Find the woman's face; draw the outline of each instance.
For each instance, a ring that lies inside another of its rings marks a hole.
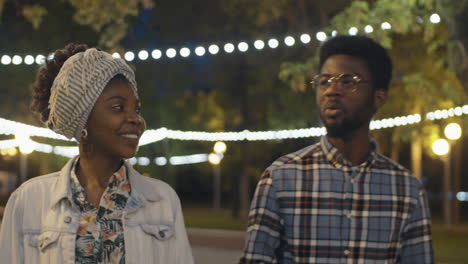
[[[93,145],[93,154],[98,153],[109,156],[113,158],[127,159],[132,157],[137,153],[139,140],[145,129],[145,122],[140,113],[141,107],[139,99],[136,96],[127,81],[120,79],[112,79],[107,85],[98,99],[91,113],[86,125],[88,132],[88,142]]]

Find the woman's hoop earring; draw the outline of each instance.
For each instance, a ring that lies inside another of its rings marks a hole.
[[[87,129],[85,128],[83,128],[81,132],[82,139],[87,139],[88,133]]]

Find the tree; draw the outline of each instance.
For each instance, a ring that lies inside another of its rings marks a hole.
[[[74,20],[78,23],[92,28],[95,32],[99,32],[99,45],[104,48],[109,49],[113,49],[119,47],[121,41],[126,35],[129,23],[129,18],[138,15],[139,7],[150,9],[154,7],[154,0],[101,0],[97,1],[93,0],[68,0],[67,2],[75,9]],[[11,0],[0,0],[0,20],[2,15],[5,4],[11,3],[15,8],[17,12],[23,16],[32,26],[35,30],[39,30],[44,19],[49,13],[47,7],[42,4],[30,4],[29,1]]]

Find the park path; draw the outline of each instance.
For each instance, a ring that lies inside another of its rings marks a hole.
[[[239,231],[220,230],[210,229],[188,228],[187,231],[195,260],[195,264],[231,264],[238,263],[244,244],[245,232]]]

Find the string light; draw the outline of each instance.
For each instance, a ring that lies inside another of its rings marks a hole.
[[[288,46],[293,46],[295,44],[295,40],[292,36],[288,36],[284,39],[284,43]]]
[[[11,62],[11,57],[7,55],[3,55],[1,58],[0,62],[4,65],[9,65]]]
[[[390,30],[391,28],[391,24],[388,22],[383,22],[381,25],[381,29],[384,30]]]
[[[24,60],[25,64],[30,65],[32,65],[35,61],[34,57],[30,55],[26,55]]]
[[[18,138],[0,141],[0,145],[1,155],[16,155],[17,151],[12,151],[19,147],[22,154],[23,153],[28,154],[34,151],[50,154],[51,153],[65,157],[70,158],[74,157],[80,153],[77,146],[52,146],[48,144],[39,143],[30,139],[24,135],[18,135]],[[170,157],[170,165],[180,165],[200,163],[208,161],[208,154],[193,154],[191,155]],[[148,166],[151,162],[150,158],[146,157],[140,157],[136,158],[132,158],[131,163],[143,166]],[[154,163],[159,166],[163,166],[167,164],[167,159],[164,157],[158,157],[154,159]]]
[[[164,139],[200,141],[242,141],[277,140],[312,137],[318,137],[326,134],[326,129],[323,127],[315,127],[289,130],[269,131],[252,131],[246,130],[238,132],[212,132],[172,130],[164,128],[146,130],[140,139],[140,146],[149,144],[160,141]],[[72,141],[45,128],[40,128],[0,118],[0,134],[13,135],[26,130],[29,136],[36,136],[62,140]],[[405,126],[415,124],[421,122],[422,118],[420,114],[414,114],[412,115],[402,116],[378,120],[373,120],[370,124],[370,129],[374,130],[400,126]],[[426,120],[445,119],[453,116],[468,115],[468,105],[458,107],[433,111],[426,114]]]
[[[316,38],[317,40],[322,42],[326,40],[327,38],[327,36],[325,32],[320,31],[320,33],[319,31],[316,35]]]
[[[138,165],[144,166],[148,166],[150,163],[150,159],[146,157],[138,157],[137,159]]]
[[[233,44],[232,43],[228,43],[224,45],[224,51],[227,53],[231,53],[233,52],[235,48]]]
[[[256,40],[254,43],[254,47],[258,50],[262,50],[263,49],[265,45],[264,41],[260,40]]]
[[[133,52],[129,51],[127,51],[124,55],[125,60],[126,60],[130,62],[134,60],[135,56]]]
[[[16,139],[12,139],[10,140],[6,140],[0,141],[0,148],[1,150],[16,147],[20,144],[19,143]]]
[[[206,52],[204,47],[199,46],[199,48],[198,46],[195,50],[195,54],[198,56],[203,56],[205,53]]]
[[[247,51],[249,47],[247,43],[245,42],[240,42],[238,45],[238,47],[239,51],[243,52]]]
[[[268,42],[268,46],[273,49],[277,48],[279,45],[279,44],[278,40],[274,39],[270,39]]]
[[[44,56],[40,54],[36,56],[35,60],[36,64],[40,65],[44,63],[45,63],[45,56]]]
[[[449,117],[457,116],[466,115],[468,114],[468,105],[463,105],[465,106],[459,106],[454,108],[438,110],[431,112],[427,113],[426,115],[426,119],[430,120],[445,119]]]
[[[174,48],[170,48],[166,50],[166,56],[169,58],[173,58],[175,57],[177,53],[175,49]]]
[[[42,128],[29,125],[1,118],[0,119],[0,134],[9,135],[14,135],[19,133],[23,131],[27,131],[29,136],[33,136],[44,137],[54,139],[69,141],[72,141],[61,135],[57,134],[51,130],[46,128]]]
[[[156,60],[160,59],[162,55],[162,52],[158,49],[154,49],[151,53],[152,58]]]
[[[364,29],[365,32],[369,34],[373,32],[374,30],[372,26],[370,25],[366,25]]]
[[[301,42],[305,44],[308,44],[311,40],[311,38],[309,34],[302,34],[300,37]]]
[[[208,154],[193,154],[195,155],[179,156],[174,156],[169,159],[169,163],[172,165],[178,165],[191,164],[200,163],[208,161]]]
[[[359,30],[357,30],[359,29],[355,27],[351,27],[348,31],[348,34],[351,35],[357,35]]]
[[[184,47],[180,49],[180,55],[183,57],[188,57],[190,54],[191,53],[189,48],[185,47]]]
[[[441,19],[439,15],[435,13],[431,15],[430,18],[430,22],[436,24],[436,23],[440,23]]]
[[[14,55],[12,59],[12,61],[14,65],[18,65],[22,63],[23,60],[21,56],[15,55]]]
[[[468,202],[468,192],[458,192],[456,196],[459,201],[464,202]]]
[[[216,55],[219,51],[219,47],[217,45],[213,44],[214,45],[210,45],[208,51],[209,49],[209,51],[212,55]]]
[[[142,51],[139,51],[138,56],[140,60],[146,60],[149,56],[149,55],[148,51],[144,50],[140,50]]]
[[[164,157],[158,157],[154,159],[155,164],[159,166],[163,166],[167,164],[167,159]]]
[[[10,56],[11,55],[4,54],[0,59],[0,63],[3,65],[19,65],[23,63],[31,66],[34,62],[39,65],[45,63],[45,56],[40,54],[35,57],[31,55],[25,55],[24,57],[18,54]],[[129,51],[123,53],[123,58],[129,62],[133,61],[137,58],[142,61],[148,60],[150,53],[153,60],[160,60],[163,54],[158,48],[151,51],[141,50],[137,52]],[[251,42],[241,42],[237,45],[237,49],[241,52],[246,52],[252,44],[257,50],[262,50],[266,45],[275,50],[280,44],[276,38],[271,38],[266,43],[261,40],[256,40]],[[189,47],[180,47],[179,54],[183,57],[189,57],[193,51],[197,56],[202,56],[206,55],[206,50],[202,46],[198,46],[192,51]],[[236,47],[231,43],[220,43],[226,53],[233,53]],[[284,44],[288,47],[292,47],[296,42],[295,36],[286,36],[284,39]],[[220,49],[218,45],[213,44],[208,46],[208,51],[211,55],[215,55],[219,53]],[[318,31],[315,35],[316,39],[321,42],[325,41],[328,37],[326,32]],[[307,33],[303,33],[298,37],[302,43],[307,44],[311,41],[311,36]],[[170,59],[177,56],[177,51],[173,48],[169,48],[165,51],[165,55]],[[441,19],[439,15],[434,13],[429,16],[429,23],[440,23]],[[392,27],[390,23],[386,21],[380,24],[380,28],[383,30],[390,30]],[[351,27],[347,33],[351,35],[356,35],[361,30],[356,27]],[[367,34],[374,32],[374,28],[370,25],[366,25],[363,30]],[[116,52],[111,55],[119,59],[122,55]],[[339,33],[334,29],[330,36],[335,36]],[[416,20],[422,22],[421,17],[416,17]],[[49,59],[53,58],[53,54],[48,54]]]

